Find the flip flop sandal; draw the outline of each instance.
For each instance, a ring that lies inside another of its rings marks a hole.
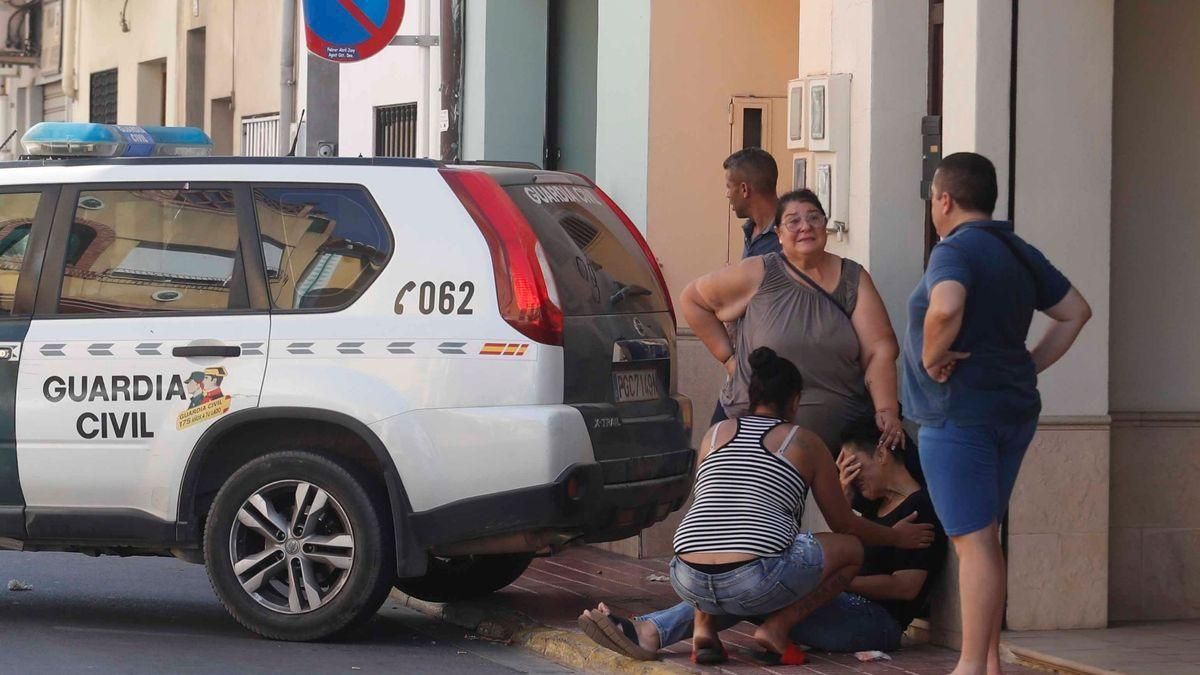
[[[584,615],[591,610],[585,610],[585,613],[578,617],[577,624],[581,631],[596,644],[610,651],[626,656],[620,647],[611,641],[608,637],[592,620]]]
[[[641,661],[657,660],[657,654],[640,646],[637,641],[638,637],[633,622],[626,618],[587,610],[578,618],[578,625],[588,637],[602,646],[628,657]]]
[[[769,666],[790,665],[804,665],[807,661],[806,653],[795,644],[790,643],[783,654],[768,650],[754,653],[754,660],[760,664]]]
[[[693,650],[691,656],[691,661],[698,665],[715,665],[724,663],[729,659],[724,645],[720,642],[700,647],[693,642]]]

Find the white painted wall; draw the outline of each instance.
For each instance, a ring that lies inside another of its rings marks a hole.
[[[803,77],[830,73],[831,67],[834,0],[802,0],[800,4],[798,74]]]
[[[651,4],[642,0],[605,0],[599,4],[598,33],[596,182],[619,204],[642,232],[646,232],[648,201],[647,193],[650,95],[650,34]]]
[[[1007,187],[1009,182],[1010,89],[1012,0],[958,0],[945,3],[943,111],[943,156],[960,151],[973,151],[987,156],[996,166],[1000,196],[994,216],[998,219],[1008,219]]]
[[[842,242],[831,237],[828,249],[867,266],[882,294],[895,330],[902,334],[906,324],[906,300],[922,274],[924,235],[924,207],[919,195],[921,172],[920,124],[926,105],[928,3],[923,0],[890,0],[884,3],[867,0],[806,0],[800,4],[799,75],[806,76],[840,72],[851,76],[850,148],[838,155],[836,162],[849,162],[849,234]],[[809,153],[810,176],[824,153]]]
[[[1019,13],[1017,99],[1015,224],[1018,233],[1042,250],[1062,269],[1093,305],[1095,317],[1070,353],[1040,380],[1045,415],[1106,415],[1108,411],[1108,329],[1112,137],[1113,0],[1058,0],[1044,3],[1021,3]],[[1009,0],[963,0],[945,4],[944,154],[968,150],[986,155],[996,164],[1000,191],[996,218],[1007,218],[1009,95],[1012,14]],[[1047,322],[1039,316],[1031,332],[1031,342],[1038,340]]]
[[[1061,269],[1090,302],[1095,315],[1070,353],[1040,379],[1045,415],[1104,415],[1108,414],[1110,269],[1112,170],[1113,30],[1113,0],[1056,0],[1052,2],[1023,2],[1019,10],[1016,178],[1016,231],[1041,248]],[[1031,332],[1040,336],[1043,320]]]
[[[901,337],[907,329],[907,298],[923,274],[925,202],[920,198],[919,187],[922,175],[920,124],[927,108],[928,3],[924,0],[890,0],[875,3],[873,9],[869,92],[870,122],[865,132],[870,157],[865,186],[852,184],[851,203],[860,195],[867,206],[867,222],[869,226],[869,270],[886,306],[894,328]]]
[[[419,116],[428,116],[428,136],[417,140],[417,156],[436,157],[440,155],[440,135],[438,121],[440,106],[440,56],[438,47],[429,48],[430,69],[429,82],[422,82],[420,55],[422,48],[410,46],[389,46],[375,56],[360,62],[340,65],[339,82],[340,105],[339,126],[340,156],[372,156],[374,149],[374,116],[376,107],[415,102],[419,104]],[[406,5],[405,17],[399,31],[400,36],[420,34],[420,17],[426,6],[425,0],[410,0]],[[439,35],[440,14],[437,2],[431,2],[430,34]]]

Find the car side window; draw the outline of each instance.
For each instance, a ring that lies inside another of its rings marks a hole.
[[[320,311],[344,308],[358,298],[379,274],[391,251],[391,241],[385,225],[372,201],[363,188],[344,187],[271,186],[254,189],[255,207],[271,300],[275,309]]]
[[[113,314],[175,312],[220,312],[247,307],[243,276],[240,271],[239,230],[231,189],[138,189],[134,190],[88,190],[80,193],[67,246],[64,274],[58,306],[59,314]]]
[[[39,191],[28,193],[10,193],[0,194],[0,316],[12,313],[15,292],[29,243],[29,238],[33,222],[41,197]]]

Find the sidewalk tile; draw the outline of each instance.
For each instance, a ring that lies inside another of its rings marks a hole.
[[[574,548],[549,558],[537,559],[526,573],[513,585],[491,597],[490,602],[503,604],[553,628],[576,631],[576,620],[580,613],[602,601],[621,615],[634,616],[665,608],[679,602],[670,583],[664,579],[668,572],[668,559],[637,560],[586,546]],[[853,655],[810,653],[808,665],[800,667],[764,668],[753,661],[752,654],[757,648],[752,639],[754,625],[743,623],[721,634],[730,652],[730,662],[719,667],[699,668],[690,663],[690,641],[676,645],[662,652],[666,663],[701,672],[724,673],[730,675],[761,675],[765,673],[820,675],[941,675],[953,669],[958,652],[930,645],[916,645],[890,654],[892,661],[861,663]],[[1035,672],[1018,666],[1009,666],[1006,672],[1018,674]]]

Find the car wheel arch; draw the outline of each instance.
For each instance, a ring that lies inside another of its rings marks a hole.
[[[203,481],[207,473],[213,470],[211,462],[219,460],[217,451],[236,442],[240,436],[253,430],[278,425],[320,427],[327,430],[335,430],[357,439],[370,454],[381,470],[390,508],[392,524],[395,534],[397,572],[399,576],[421,576],[428,565],[425,552],[408,525],[408,517],[412,510],[403,482],[385,445],[369,427],[346,414],[325,409],[296,407],[272,407],[246,410],[227,415],[208,428],[196,444],[187,461],[180,486],[176,522],[176,537],[179,542],[198,545],[202,540],[203,518],[207,512]],[[324,450],[362,467],[362,458],[330,448]],[[235,465],[230,465],[230,474],[245,461],[269,452],[272,446],[265,445],[260,451],[250,453]]]

